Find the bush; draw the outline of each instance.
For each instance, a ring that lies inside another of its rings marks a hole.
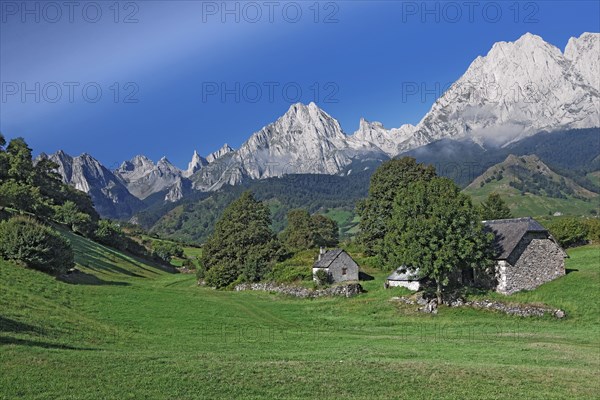
[[[248,282],[257,282],[261,280],[272,272],[272,267],[271,263],[267,263],[263,261],[254,259],[249,259],[244,265],[242,269],[241,277],[243,281]]]
[[[323,269],[318,269],[315,275],[317,279],[317,283],[322,286],[331,283],[331,277],[328,272]]]
[[[224,288],[236,281],[240,275],[240,271],[230,268],[227,265],[219,264],[214,266],[207,271],[204,272],[204,277],[207,285],[218,288]]]
[[[172,257],[177,257],[184,258],[184,253],[182,247],[177,244],[167,242],[155,241],[152,245],[152,256],[162,261],[169,263]]]
[[[19,261],[31,268],[50,273],[59,274],[74,266],[74,254],[69,241],[50,228],[41,224],[30,218],[24,217],[16,217],[6,221],[0,222],[0,256],[5,259]]]
[[[305,265],[301,266],[287,265],[277,265],[269,274],[267,277],[270,280],[281,283],[290,283],[298,281],[311,281],[313,277],[311,269]]]
[[[571,218],[562,218],[552,222],[549,228],[550,232],[563,248],[572,247],[584,244],[587,242],[588,228],[584,221],[575,217]]]
[[[600,243],[600,220],[596,218],[589,218],[591,219],[587,219],[585,223],[587,227],[588,233],[588,237],[587,235],[588,240],[592,242],[593,243]]]
[[[187,258],[185,259],[184,259],[182,263],[182,267],[185,267],[189,269],[196,269],[196,265],[193,259]]]

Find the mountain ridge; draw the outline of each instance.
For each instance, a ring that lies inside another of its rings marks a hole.
[[[255,132],[236,150],[226,145],[203,158],[195,151],[186,170],[180,170],[163,157],[156,163],[141,155],[126,161],[112,173],[131,195],[142,201],[164,192],[163,202],[177,201],[194,191],[214,191],[228,185],[238,185],[246,181],[264,179],[292,174],[318,174],[337,175],[354,173],[350,166],[357,160],[373,160],[377,162],[412,151],[441,140],[472,140],[483,148],[508,146],[541,131],[553,131],[600,126],[598,107],[600,103],[600,89],[593,69],[598,67],[599,33],[587,33],[569,40],[564,52],[535,35],[528,33],[513,42],[496,42],[486,55],[477,57],[458,80],[439,98],[416,126],[405,124],[398,128],[387,129],[381,123],[360,118],[358,129],[351,134],[345,133],[336,119],[312,102],[308,104],[295,103],[278,119]],[[101,179],[64,178],[85,190],[92,190],[85,184],[99,184],[98,190],[106,192],[108,182]],[[496,89],[495,98],[490,93],[490,89]],[[63,168],[65,175],[72,173]]]

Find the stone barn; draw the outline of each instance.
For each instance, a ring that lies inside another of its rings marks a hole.
[[[496,291],[505,294],[511,294],[523,290],[531,290],[546,282],[553,280],[565,274],[565,263],[564,259],[568,256],[546,229],[531,217],[523,218],[483,221],[487,229],[495,234],[496,262],[495,276],[497,281]]]
[[[406,266],[402,266],[394,271],[393,273],[388,276],[384,284],[385,288],[402,286],[414,291],[418,291],[421,287],[421,281],[418,277],[419,270],[412,271],[408,270]]]
[[[333,283],[348,281],[359,281],[359,268],[357,263],[342,249],[335,249],[326,251],[321,247],[318,258],[312,269],[313,279],[316,280],[316,274],[318,270],[324,270],[329,274],[330,278]]]

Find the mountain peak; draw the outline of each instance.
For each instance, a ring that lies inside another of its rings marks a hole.
[[[540,43],[547,43],[541,36],[527,32],[520,37],[520,38],[515,41],[515,43],[525,43],[529,42]]]
[[[598,72],[600,68],[600,38],[600,33],[583,32],[578,39],[574,37],[570,38],[565,48],[564,55],[571,62],[573,70],[583,77],[591,87],[600,92],[600,80]]]
[[[196,172],[201,169],[206,165],[208,164],[207,160],[200,156],[198,152],[195,149],[193,154],[192,159],[188,165],[188,166],[187,170],[183,172],[183,177],[188,177],[192,175]]]
[[[211,163],[225,155],[229,153],[231,153],[235,151],[235,150],[226,143],[220,148],[220,149],[210,154],[206,157],[206,162]]]
[[[491,59],[507,57],[508,56],[517,55],[521,58],[536,58],[531,54],[535,51],[541,51],[553,54],[554,56],[558,56],[562,55],[560,49],[547,42],[540,36],[527,32],[513,42],[502,41],[494,43],[487,56],[480,59],[479,56],[476,60],[483,61]]]
[[[592,89],[598,66],[598,47],[578,46],[580,40],[573,40],[566,54],[537,35],[527,33],[514,42],[497,42],[485,57],[478,57],[467,70],[434,104],[431,109],[419,123],[408,146],[415,147],[442,138],[470,136],[481,142],[493,142],[497,145],[502,146],[540,131],[594,127],[600,125],[597,109],[598,91]]]
[[[308,116],[306,115],[315,116],[321,114],[326,114],[320,107],[319,108],[315,102],[311,102],[307,105],[303,103],[299,102],[291,105],[285,115],[286,116]]]

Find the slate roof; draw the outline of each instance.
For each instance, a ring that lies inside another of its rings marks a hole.
[[[345,251],[341,249],[334,249],[326,252],[321,257],[321,259],[316,262],[313,266],[313,268],[329,268],[332,263]]]
[[[418,276],[419,270],[418,268],[413,271],[408,270],[405,266],[402,266],[394,271],[394,272],[387,277],[387,280],[400,281],[414,281],[419,280]]]
[[[520,218],[484,221],[483,222],[487,229],[495,234],[495,246],[497,250],[497,254],[496,259],[501,260],[507,259],[527,232],[541,232],[548,233],[547,229],[529,216],[524,218]]]

